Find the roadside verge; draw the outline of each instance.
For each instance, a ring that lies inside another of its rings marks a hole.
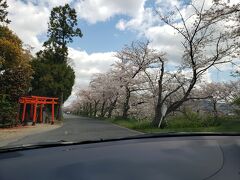
[[[48,124],[37,124],[34,126],[22,126],[11,128],[0,129],[0,147],[6,146],[8,144],[12,142],[17,141],[20,139],[30,135],[41,133],[53,130],[58,128],[62,126],[62,124],[56,124],[52,125]]]

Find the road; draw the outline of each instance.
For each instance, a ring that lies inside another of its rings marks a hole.
[[[12,146],[26,144],[32,144],[46,142],[53,142],[62,140],[66,141],[77,142],[75,141],[93,140],[102,139],[117,138],[138,135],[142,133],[136,131],[130,130],[126,128],[120,127],[111,123],[104,121],[90,118],[71,115],[64,115],[64,122],[62,126],[60,128],[46,132],[32,135],[29,135],[15,142],[13,142],[9,144],[8,145]]]

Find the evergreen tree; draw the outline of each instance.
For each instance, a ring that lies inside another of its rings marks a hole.
[[[27,94],[29,90],[32,73],[32,69],[30,65],[31,56],[28,51],[24,50],[23,47],[22,42],[17,35],[9,29],[6,25],[10,22],[7,18],[7,12],[6,8],[8,7],[6,1],[0,0],[0,24],[1,22],[0,29],[0,127],[9,126],[15,125],[16,123],[17,105],[19,97]]]
[[[48,39],[44,44],[45,50],[38,53],[40,55],[41,55],[45,56],[48,60],[53,62],[54,63],[66,63],[68,54],[68,51],[67,44],[73,42],[73,37],[82,37],[82,33],[80,29],[81,28],[77,28],[77,17],[75,9],[70,7],[67,3],[65,6],[61,6],[55,7],[51,10],[50,20],[48,24]]]
[[[61,104],[70,96],[74,82],[75,77],[73,69],[67,64],[68,58],[68,49],[67,44],[73,42],[73,37],[82,37],[82,32],[77,26],[77,17],[75,9],[72,8],[67,4],[63,6],[54,7],[51,12],[50,19],[48,25],[48,40],[43,43],[44,50],[38,52],[37,57],[32,63],[33,68],[35,73],[32,82],[32,94],[37,95],[53,97],[59,97]]]

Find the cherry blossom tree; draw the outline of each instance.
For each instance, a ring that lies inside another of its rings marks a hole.
[[[139,85],[143,83],[141,78],[138,77],[150,66],[148,65],[150,65],[156,62],[157,56],[155,52],[155,50],[148,48],[149,42],[138,41],[134,41],[130,45],[126,45],[123,49],[116,54],[116,57],[120,60],[114,64],[114,68],[119,74],[121,85],[124,88],[125,94],[122,111],[122,118],[126,119],[128,116],[128,112],[130,108],[129,104],[130,98],[132,93],[135,92],[143,90],[142,88],[139,88]]]
[[[184,16],[182,11],[176,7],[176,10],[171,12],[171,15],[163,15],[160,11],[156,11],[157,14],[162,21],[162,22],[171,27],[180,35],[183,40],[180,45],[184,50],[184,52],[181,63],[177,71],[181,74],[185,71],[189,72],[188,76],[184,78],[177,76],[176,81],[179,81],[178,85],[172,90],[165,94],[162,92],[165,72],[165,63],[164,59],[160,60],[161,65],[160,70],[161,68],[158,84],[159,90],[157,108],[156,107],[155,117],[153,121],[153,125],[160,127],[165,117],[170,113],[178,109],[182,104],[190,99],[194,99],[194,97],[190,97],[191,92],[195,87],[197,83],[206,72],[209,69],[217,65],[231,62],[232,55],[235,55],[239,48],[238,44],[236,41],[239,37],[239,33],[237,36],[233,36],[227,32],[225,28],[219,28],[221,24],[227,20],[225,19],[237,15],[234,13],[229,13],[230,15],[226,17],[226,12],[216,14],[210,13],[211,9],[214,8],[215,4],[205,11],[204,0],[200,9],[193,4],[189,5],[193,12],[190,16]],[[177,92],[183,95],[176,97],[178,98],[167,105],[165,101]],[[238,11],[240,9],[234,9],[234,12]]]

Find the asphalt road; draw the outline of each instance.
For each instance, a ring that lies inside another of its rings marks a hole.
[[[137,135],[141,134],[141,133],[121,127],[118,126],[108,122],[96,119],[89,118],[71,115],[65,115],[64,119],[65,119],[63,124],[60,128],[46,132],[32,135],[29,135],[15,142],[9,144],[7,145],[13,146],[11,145],[33,144],[47,142],[54,142],[62,140],[65,141],[77,142],[87,140],[95,140],[102,139],[117,138]]]

